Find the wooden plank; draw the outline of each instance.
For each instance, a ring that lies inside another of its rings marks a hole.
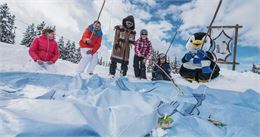
[[[233,62],[229,62],[217,61],[217,63],[222,64],[232,64],[233,66]],[[238,65],[241,63],[237,62],[234,64]]]
[[[233,25],[223,26],[211,26],[211,28],[243,28],[243,26],[241,26],[237,24],[238,25],[232,26]],[[206,27],[209,28],[209,26]]]

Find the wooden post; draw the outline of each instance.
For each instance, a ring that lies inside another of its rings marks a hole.
[[[234,45],[234,49],[233,53],[234,51],[233,57],[233,61],[232,70],[235,71],[236,64],[236,60],[237,48],[237,44],[238,30],[238,24],[236,24],[235,28],[235,32]]]
[[[211,38],[212,27],[207,28],[209,29],[209,35]]]

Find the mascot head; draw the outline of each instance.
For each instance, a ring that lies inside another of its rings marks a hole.
[[[215,48],[215,46],[214,42],[209,35],[205,35],[207,34],[203,32],[197,32],[199,33],[194,33],[188,40],[186,46],[187,50],[191,52],[196,52],[196,51],[201,49],[205,51],[213,52]]]

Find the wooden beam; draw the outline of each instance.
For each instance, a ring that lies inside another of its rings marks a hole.
[[[233,25],[221,26],[211,26],[211,28],[243,28],[243,26],[241,26],[237,24],[238,25],[232,26]],[[209,28],[209,26],[206,27]]]
[[[222,64],[232,64],[233,66],[234,62],[227,62],[221,61],[217,61],[217,63]],[[237,62],[234,64],[238,65],[241,63]]]

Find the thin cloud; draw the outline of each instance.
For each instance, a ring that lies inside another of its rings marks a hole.
[[[260,19],[257,11],[258,9],[257,4],[260,1],[256,0],[246,1],[242,0],[238,0],[234,1],[230,0],[225,0],[222,4],[218,14],[215,21],[213,25],[237,25],[235,24],[243,25],[243,28],[239,30],[239,43],[244,46],[252,46],[260,48],[260,38],[259,40],[260,34],[259,27]],[[217,5],[219,0],[206,1],[204,0],[195,0],[190,3],[185,4],[177,8],[182,12],[180,16],[183,20],[183,23],[180,29],[183,32],[181,33],[183,37],[187,37],[187,34],[193,33],[202,30],[206,31],[206,26],[208,26],[214,14]]]

